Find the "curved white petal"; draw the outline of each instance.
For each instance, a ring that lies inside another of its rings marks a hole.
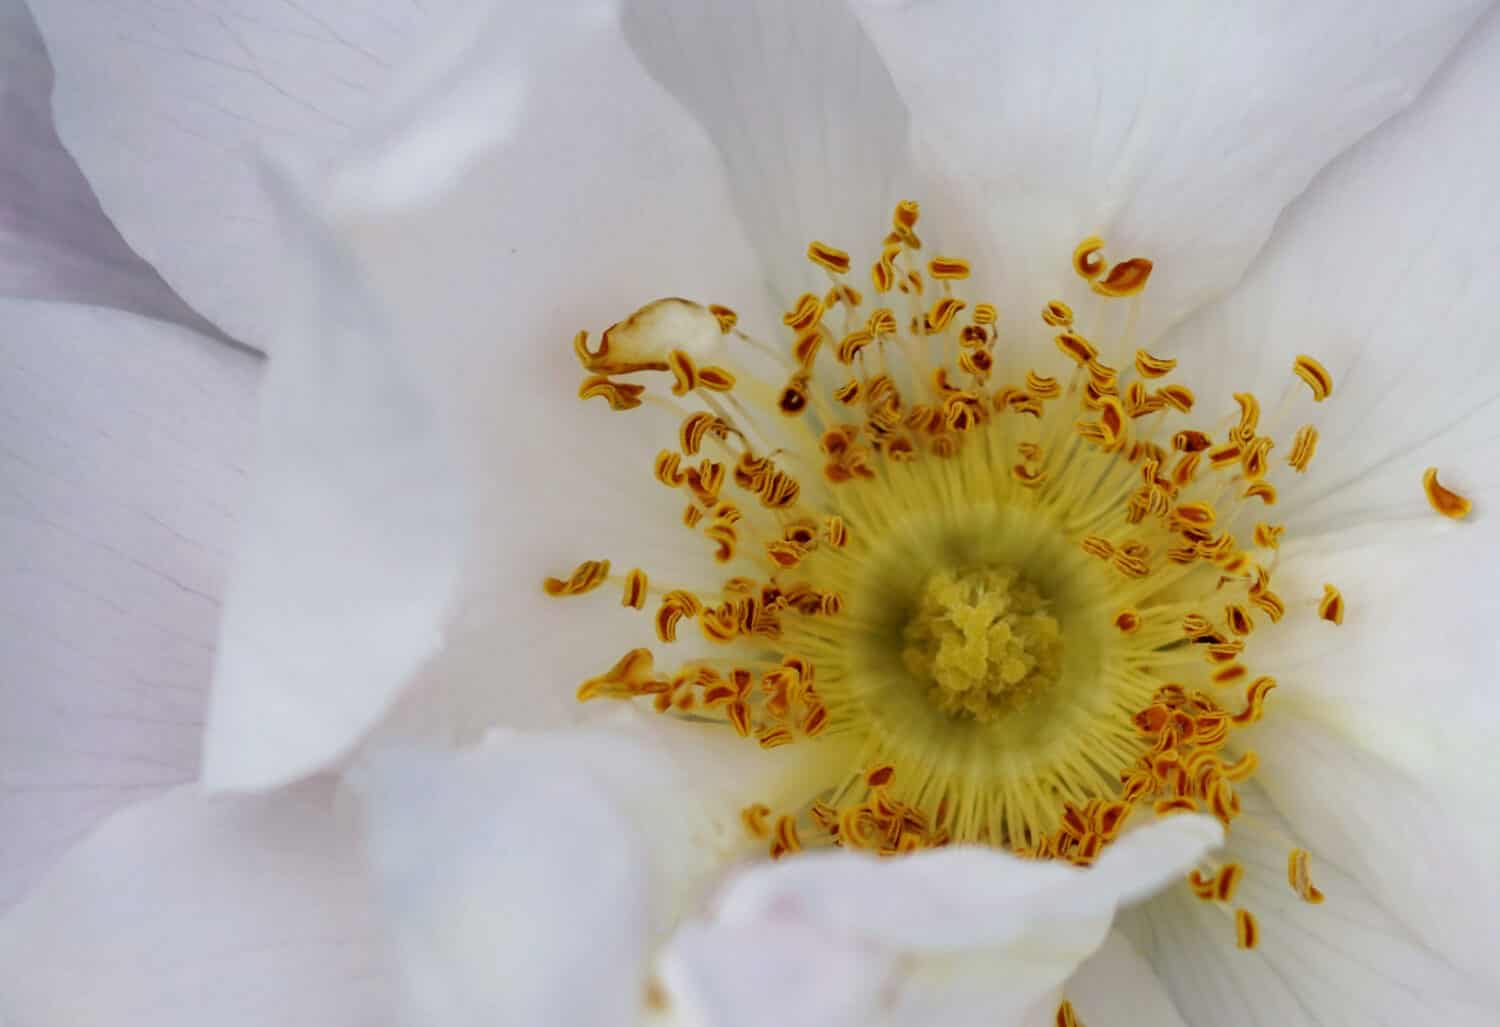
[[[52,105],[58,131],[123,236],[191,305],[235,338],[265,349],[274,327],[275,303],[267,303],[261,283],[268,267],[279,260],[273,217],[255,174],[251,156],[259,148],[327,157],[362,117],[412,40],[456,3],[407,0],[344,0],[314,4],[266,3],[256,0],[35,0],[31,5],[56,70]]]
[[[1395,542],[1305,559],[1310,574],[1339,584],[1348,605],[1343,626],[1314,621],[1292,633],[1271,667],[1283,686],[1267,719],[1249,742],[1261,756],[1259,780],[1310,849],[1338,862],[1432,946],[1458,964],[1479,972],[1500,940],[1500,894],[1490,870],[1500,858],[1500,825],[1493,816],[1492,784],[1500,775],[1500,708],[1492,692],[1500,661],[1492,627],[1500,608],[1492,591],[1498,564],[1492,519],[1461,532],[1417,544]]]
[[[508,1023],[591,1024],[628,1022],[644,1001],[649,952],[730,862],[749,853],[738,811],[756,799],[778,801],[777,780],[788,764],[720,732],[624,711],[618,717],[584,728],[532,733],[496,732],[473,750],[443,755],[396,745],[372,747],[353,775],[367,811],[369,845],[410,998],[410,1023],[427,1025]]]
[[[457,577],[462,511],[450,451],[432,408],[392,343],[376,297],[330,241],[291,183],[271,175],[285,232],[277,343],[263,392],[258,473],[226,599],[205,745],[203,779],[211,788],[267,788],[315,771],[341,755],[380,718],[421,663],[437,648]]]
[[[1227,5],[1180,2],[1035,4],[961,1],[903,6],[859,4],[860,14],[911,110],[916,152],[922,167],[941,184],[943,209],[936,220],[952,246],[980,260],[986,280],[1014,323],[1030,326],[1040,305],[1071,277],[1067,261],[1076,242],[1091,234],[1104,237],[1112,259],[1144,255],[1157,261],[1137,330],[1146,339],[1233,285],[1264,242],[1282,209],[1327,161],[1411,100],[1481,9],[1479,2],[1387,6],[1340,2]],[[968,214],[971,224],[959,230],[950,210]]]
[[[0,801],[0,907],[8,906],[70,845],[114,811],[195,777],[229,547],[244,503],[260,359],[192,332],[112,310],[0,299],[0,409],[6,422],[0,454]]]
[[[1153,969],[1126,935],[1116,928],[1066,982],[1065,994],[1079,1019],[1085,1024],[1096,1023],[1110,1027],[1188,1027]]]
[[[51,118],[52,67],[25,0],[0,0],[0,184],[0,294],[111,306],[201,329],[215,330],[177,298],[149,265],[132,252],[106,217],[78,167],[59,141]]]
[[[503,742],[457,757],[415,751],[378,753],[361,772],[357,785],[364,793],[369,850],[404,989],[405,1023],[442,1027],[512,1023],[586,1027],[630,1020],[626,1010],[639,1004],[643,991],[641,958],[648,934],[648,873],[641,846],[629,822],[586,769],[535,751],[520,753]]]
[[[320,195],[414,363],[420,363],[458,447],[474,505],[464,564],[464,602],[452,638],[426,677],[449,696],[465,730],[493,723],[553,725],[574,716],[576,684],[604,670],[649,631],[644,615],[620,608],[616,584],[576,601],[544,597],[540,581],[599,556],[659,573],[683,547],[680,498],[651,481],[652,459],[680,418],[651,406],[622,414],[576,399],[582,375],[570,343],[581,327],[598,334],[650,300],[669,295],[730,304],[757,324],[762,278],[732,212],[715,148],[633,59],[611,5],[534,5],[478,22],[438,43],[395,90],[401,98],[325,182]]]
[[[1284,220],[1259,264],[1234,295],[1181,327],[1170,342],[1204,379],[1207,402],[1227,404],[1230,390],[1255,390],[1270,408],[1286,389],[1292,401],[1277,430],[1281,454],[1299,423],[1314,422],[1322,435],[1308,473],[1285,480],[1279,513],[1285,517],[1289,538],[1375,526],[1390,536],[1464,530],[1431,512],[1421,483],[1425,467],[1438,466],[1441,481],[1476,500],[1476,518],[1500,491],[1495,455],[1500,444],[1500,354],[1488,339],[1495,298],[1487,269],[1500,257],[1500,207],[1492,185],[1500,171],[1500,144],[1492,133],[1473,130],[1500,85],[1500,22],[1491,16],[1414,107],[1328,170]],[[1333,377],[1333,394],[1319,405],[1291,374],[1292,360],[1303,352],[1321,360]]]
[[[112,1027],[262,1027],[266,1024],[316,1024],[322,1027],[372,1027],[393,1023],[391,994],[352,823],[333,802],[333,792],[326,780],[268,797],[208,799],[185,787],[117,814],[65,857],[36,889],[0,920],[0,1021],[16,1025],[106,1024]]]
[[[1261,934],[1257,948],[1247,951],[1236,948],[1235,924],[1221,909],[1198,899],[1182,884],[1125,914],[1121,925],[1164,982],[1184,1020],[1192,1024],[1314,1025],[1353,1023],[1397,1027],[1417,1023],[1487,1024],[1495,1022],[1497,1007],[1492,985],[1487,993],[1422,944],[1351,876],[1315,854],[1311,879],[1327,896],[1321,905],[1306,904],[1287,886],[1287,844],[1277,838],[1296,838],[1254,788],[1243,789],[1245,817],[1255,822],[1250,826],[1234,825],[1221,859],[1239,861],[1247,869],[1232,902],[1253,912]]]
[[[956,1024],[1030,1023],[1039,1011],[1056,1012],[1058,986],[1104,939],[1116,907],[1144,897],[1185,871],[1223,838],[1220,826],[1209,818],[1184,816],[1157,822],[1123,835],[1090,870],[1030,861],[982,848],[953,848],[884,861],[854,853],[813,854],[747,870],[724,887],[708,923],[691,928],[674,940],[663,956],[663,978],[688,1009],[703,1009],[711,1021],[737,1025],[769,1022],[795,987],[815,1009],[828,1011],[833,1023]],[[830,974],[803,973],[776,948],[781,931],[789,944],[828,964]],[[765,984],[756,995],[734,985],[737,974]]]
[[[816,238],[848,251],[862,269],[877,256],[895,202],[912,197],[915,184],[907,153],[908,114],[884,63],[845,0],[775,0],[757,3],[629,0],[624,15],[626,34],[646,68],[696,117],[722,155],[736,210],[761,258],[763,270],[784,301],[822,283],[822,275],[802,257],[809,242]]]

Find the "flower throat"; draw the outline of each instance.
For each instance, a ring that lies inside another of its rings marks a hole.
[[[648,404],[670,411],[679,428],[649,472],[685,500],[677,530],[701,538],[707,565],[722,568],[713,590],[660,584],[639,567],[619,575],[601,558],[544,583],[550,596],[583,596],[611,584],[624,607],[649,613],[657,643],[685,653],[669,670],[642,646],[578,687],[578,698],[649,702],[659,713],[725,731],[763,749],[804,745],[817,754],[793,790],[743,810],[744,829],[777,857],[815,846],[844,846],[890,855],[958,842],[993,845],[1032,858],[1090,864],[1133,818],[1206,811],[1230,828],[1242,814],[1239,790],[1258,764],[1241,731],[1260,720],[1276,681],[1251,670],[1252,643],[1289,613],[1272,583],[1283,528],[1272,519],[1280,480],[1307,472],[1318,444],[1317,428],[1285,419],[1330,397],[1332,376],[1312,357],[1296,358],[1275,419],[1286,435],[1263,430],[1258,398],[1242,391],[1225,418],[1194,424],[1195,393],[1171,378],[1177,361],[1134,347],[1129,336],[1097,343],[1062,300],[1044,302],[1038,315],[1054,346],[1024,350],[1001,338],[996,307],[960,294],[971,267],[957,256],[921,258],[917,204],[900,203],[865,290],[852,284],[849,254],[817,241],[806,250],[827,286],[799,297],[782,318],[788,341],[778,346],[745,332],[729,307],[660,299],[607,330],[595,349],[581,332],[573,346],[586,374],[578,394],[628,412]],[[1091,309],[1138,305],[1153,265],[1142,257],[1107,263],[1100,239],[1088,238],[1071,257]],[[1254,916],[1232,903],[1243,867],[1205,861],[1187,881],[1201,899],[1224,907],[1244,948],[1258,943]],[[1289,843],[1287,886],[1316,903],[1305,851]],[[1333,586],[1306,613],[1337,623],[1344,601]]]

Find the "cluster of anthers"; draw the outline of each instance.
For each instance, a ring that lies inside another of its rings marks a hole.
[[[996,307],[959,296],[971,266],[955,256],[919,260],[918,205],[903,201],[871,275],[872,296],[851,285],[849,255],[817,241],[806,254],[829,278],[826,291],[802,295],[785,315],[789,352],[745,334],[729,308],[660,299],[608,330],[595,350],[581,332],[573,346],[588,376],[579,391],[624,411],[655,402],[681,418],[676,444],[656,456],[654,478],[685,495],[681,524],[703,537],[727,577],[715,592],[657,585],[639,568],[618,576],[600,559],[544,584],[551,596],[581,595],[611,583],[625,607],[651,611],[659,643],[690,642],[695,654],[667,672],[641,647],[578,688],[578,699],[643,699],[663,714],[716,724],[766,749],[803,743],[823,749],[791,805],[747,807],[742,822],[776,857],[828,844],[893,854],[954,843],[987,843],[1032,858],[1089,865],[1133,818],[1206,810],[1230,829],[1242,812],[1239,791],[1258,763],[1243,730],[1261,719],[1276,681],[1249,668],[1251,641],[1297,611],[1278,595],[1273,580],[1283,528],[1273,519],[1279,480],[1308,471],[1319,437],[1313,424],[1296,427],[1279,452],[1254,394],[1235,394],[1237,409],[1221,422],[1193,427],[1194,392],[1169,379],[1177,362],[1132,346],[1130,326],[1153,265],[1140,257],[1109,264],[1096,237],[1080,243],[1071,261],[1095,307],[1126,301],[1125,328],[1108,347],[1084,335],[1067,303],[1047,301],[1039,317],[1056,342],[1055,367],[1017,368],[998,332]],[[1258,944],[1256,918],[1234,902],[1244,866],[1206,862],[1188,876],[1189,888],[1230,915],[1241,948]],[[1315,358],[1297,356],[1272,421],[1295,424],[1297,408],[1330,397],[1332,377]],[[1288,841],[1287,883],[1304,901],[1320,902],[1305,850]],[[1434,509],[1461,518],[1468,504],[1428,473],[1423,482]],[[1344,597],[1330,584],[1305,612],[1340,624]],[[670,383],[671,399],[627,378],[654,373]]]

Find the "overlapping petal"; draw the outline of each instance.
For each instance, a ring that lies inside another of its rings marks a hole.
[[[1425,945],[1355,879],[1324,860],[1313,864],[1313,880],[1327,898],[1321,905],[1305,904],[1287,884],[1287,838],[1290,826],[1255,788],[1245,790],[1245,817],[1254,818],[1256,830],[1234,828],[1220,859],[1240,862],[1246,870],[1233,902],[1256,915],[1261,929],[1258,947],[1249,951],[1236,948],[1234,924],[1220,907],[1197,899],[1187,888],[1176,888],[1124,915],[1121,926],[1166,985],[1184,1021],[1195,1024],[1362,1023],[1396,1026],[1425,1021],[1480,1026],[1494,1021],[1494,995]]]
[[[354,825],[326,779],[271,796],[209,799],[187,786],[123,811],[66,856],[37,888],[0,920],[0,1021],[21,1025],[108,1024],[114,1027],[261,1027],[268,1023],[371,1027],[392,1024],[395,995],[372,910]]]
[[[1439,466],[1442,482],[1484,502],[1500,485],[1492,455],[1500,436],[1495,427],[1500,401],[1500,357],[1486,336],[1495,297],[1484,269],[1500,257],[1500,209],[1491,186],[1500,168],[1500,146],[1493,134],[1473,130],[1500,81],[1500,24],[1492,17],[1471,37],[1419,104],[1328,170],[1287,216],[1254,271],[1234,294],[1176,330],[1167,345],[1204,373],[1204,402],[1227,403],[1230,391],[1252,390],[1264,397],[1268,412],[1286,394],[1285,426],[1315,421],[1321,436],[1311,470],[1283,493],[1289,536],[1343,532],[1383,524],[1406,537],[1451,526],[1429,510],[1420,480],[1426,466]],[[1290,376],[1292,361],[1300,353],[1312,354],[1333,374],[1332,398],[1314,405],[1307,388]]]
[[[1091,869],[1026,860],[988,849],[964,847],[921,853],[891,862],[852,852],[815,854],[743,871],[716,899],[710,921],[687,929],[665,951],[663,973],[684,1003],[708,1022],[749,1026],[785,1014],[785,996],[796,993],[831,1024],[1034,1024],[1057,1009],[1059,990],[1067,976],[1104,940],[1116,906],[1146,897],[1192,866],[1222,839],[1221,827],[1208,817],[1183,816],[1159,821],[1122,836]],[[830,968],[827,976],[804,970],[779,944]],[[745,979],[763,982],[758,990],[743,987]]]
[[[272,343],[277,313],[262,291],[264,271],[281,260],[271,202],[260,187],[254,163],[256,151],[294,152],[323,158],[337,151],[349,130],[367,116],[395,65],[431,22],[442,19],[458,3],[393,0],[303,4],[262,3],[257,0],[41,0],[31,5],[56,71],[53,111],[58,132],[126,240],[198,311],[232,336],[262,350]]]
[[[263,389],[258,472],[224,609],[205,744],[203,779],[214,788],[268,788],[316,771],[341,755],[384,714],[421,663],[438,649],[456,582],[463,511],[451,450],[431,404],[392,339],[378,301],[286,179],[267,176],[278,183],[285,242],[277,301],[282,313],[276,350]]]
[[[1145,254],[1158,264],[1137,330],[1145,339],[1234,285],[1267,238],[1280,212],[1328,161],[1411,100],[1484,7],[1475,2],[1373,6],[1352,2],[1204,5],[1187,2],[1000,4],[973,2],[858,5],[861,16],[910,110],[920,168],[941,186],[934,207],[948,245],[981,260],[1012,323],[1026,325],[1066,276],[1066,258],[1080,238],[1104,236],[1116,258]]]
[[[5,596],[0,631],[0,907],[16,900],[59,855],[114,811],[195,778],[222,592],[248,483],[260,359],[189,331],[116,311],[4,299],[0,304],[0,406],[7,421],[0,453],[0,575]]]

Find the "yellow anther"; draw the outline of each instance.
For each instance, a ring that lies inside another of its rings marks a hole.
[[[1122,298],[1137,295],[1144,290],[1154,266],[1150,260],[1143,258],[1132,258],[1114,265],[1100,278],[1095,278],[1091,283],[1091,288],[1095,293],[1113,298]]]
[[[1133,609],[1125,609],[1117,613],[1113,620],[1114,626],[1121,632],[1128,635],[1137,631],[1141,624],[1141,616]]]
[[[1099,393],[1111,393],[1116,391],[1118,383],[1118,373],[1116,369],[1102,363],[1096,357],[1087,363],[1086,368],[1089,373],[1091,382]]]
[[[1256,545],[1265,548],[1273,549],[1278,548],[1280,539],[1285,529],[1284,525],[1259,522],[1254,526],[1253,537]]]
[[[1156,357],[1143,349],[1137,349],[1134,362],[1138,373],[1144,378],[1153,379],[1165,376],[1173,370],[1177,364],[1176,359]]]
[[[892,264],[885,260],[881,260],[871,265],[871,276],[872,284],[877,293],[884,294],[890,291],[895,282],[896,273]]]
[[[945,280],[960,280],[968,278],[971,270],[968,262],[962,258],[941,256],[936,256],[929,261],[928,268],[930,274],[934,279]]]
[[[1180,503],[1173,511],[1174,518],[1184,524],[1207,528],[1214,524],[1216,518],[1214,508],[1207,502]]]
[[[1056,338],[1056,344],[1061,351],[1080,366],[1085,366],[1097,357],[1097,350],[1087,339],[1070,331],[1066,331],[1059,334]]]
[[[835,353],[836,360],[845,365],[850,365],[864,348],[875,338],[868,329],[858,329],[845,336],[840,342]]]
[[[1329,397],[1333,386],[1332,377],[1323,365],[1308,355],[1300,355],[1295,358],[1293,367],[1294,373],[1308,385],[1315,401],[1320,402]]]
[[[1106,537],[1091,535],[1083,538],[1080,544],[1083,551],[1100,559],[1107,560],[1111,559],[1114,553],[1114,546]]]
[[[1226,623],[1232,633],[1242,636],[1250,634],[1254,628],[1254,623],[1248,612],[1241,606],[1232,603],[1226,609]]]
[[[622,606],[637,609],[643,609],[646,603],[648,588],[648,579],[646,573],[637,567],[629,572],[623,587]]]
[[[851,266],[849,254],[839,249],[818,241],[814,241],[808,246],[807,257],[813,262],[836,274],[843,274],[848,272]]]
[[[1288,863],[1288,882],[1291,888],[1305,901],[1311,904],[1318,904],[1324,902],[1324,894],[1310,882],[1309,861],[1311,856],[1307,850],[1295,847],[1289,852]]]
[[[1193,430],[1183,430],[1178,432],[1173,436],[1172,443],[1175,450],[1186,453],[1195,453],[1209,448],[1212,444],[1211,439],[1204,432]]]
[[[1251,602],[1265,612],[1273,623],[1278,622],[1284,614],[1285,606],[1282,600],[1273,592],[1269,590],[1263,590],[1251,595]]]
[[[1100,254],[1104,246],[1103,240],[1091,235],[1078,244],[1073,254],[1072,261],[1074,270],[1080,277],[1092,281],[1105,271],[1106,263]]]
[[[793,358],[805,369],[810,369],[825,336],[825,332],[820,327],[816,326],[797,337],[792,348]]]
[[[690,503],[685,507],[682,520],[685,526],[689,528],[695,528],[702,519],[703,515],[703,511],[694,504]]]
[[[1331,584],[1325,584],[1323,595],[1318,605],[1318,614],[1321,619],[1331,622],[1337,625],[1341,625],[1344,617],[1345,607],[1344,600],[1339,590]]]
[[[1246,498],[1258,498],[1267,506],[1274,505],[1277,500],[1277,493],[1274,487],[1270,483],[1263,481],[1256,481],[1247,486],[1242,495]]]
[[[1075,1011],[1069,1000],[1063,999],[1058,1007],[1055,1019],[1055,1027],[1086,1027]]]
[[[1033,370],[1026,373],[1026,381],[1027,387],[1031,394],[1039,399],[1046,400],[1054,399],[1060,396],[1062,392],[1062,387],[1056,378],[1042,376]]]
[[[1260,409],[1259,402],[1253,394],[1247,393],[1235,393],[1233,397],[1240,408],[1241,414],[1238,428],[1230,433],[1230,438],[1243,444],[1254,438],[1259,421]]]
[[[1244,451],[1238,443],[1229,442],[1211,448],[1204,453],[1214,469],[1220,469],[1231,466],[1240,462]]]
[[[653,675],[653,656],[649,649],[639,648],[627,652],[607,673],[583,682],[577,690],[576,697],[581,702],[603,695],[627,697],[662,691],[668,685],[665,680]]]
[[[1463,496],[1444,487],[1438,481],[1438,468],[1429,466],[1423,474],[1423,486],[1428,500],[1433,509],[1442,515],[1451,519],[1462,519],[1470,513],[1472,508],[1472,502]]]
[[[800,851],[802,847],[796,830],[794,818],[784,815],[775,822],[774,839],[771,852],[773,858],[778,858],[783,855]],[[777,731],[784,730],[778,727]]]
[[[641,397],[644,392],[644,386],[631,383],[616,382],[601,376],[594,376],[585,379],[578,391],[578,397],[585,400],[597,396],[605,399],[613,410],[620,411],[632,409],[640,406],[642,402]]]
[[[808,392],[807,379],[805,375],[797,375],[792,378],[783,389],[777,401],[777,407],[784,415],[795,416],[802,413],[808,407]]]
[[[1193,392],[1185,386],[1175,384],[1164,386],[1156,391],[1156,395],[1168,404],[1180,412],[1186,413],[1192,409],[1195,399]]]
[[[861,393],[861,387],[857,379],[852,378],[834,390],[833,395],[836,400],[845,405],[853,405],[859,401]]]
[[[958,359],[960,369],[974,377],[981,383],[987,380],[993,368],[993,358],[989,351],[984,349],[965,350]]]
[[[1268,676],[1262,676],[1251,682],[1246,691],[1246,708],[1232,718],[1235,724],[1240,725],[1256,723],[1261,719],[1267,695],[1276,687],[1275,679]]]
[[[873,789],[887,787],[895,777],[895,767],[887,763],[868,769],[865,774],[865,782],[868,787]]]
[[[995,325],[999,314],[993,304],[986,302],[975,303],[972,313],[973,324],[984,327]]]
[[[681,469],[681,455],[671,450],[663,449],[658,453],[654,463],[654,474],[657,480],[669,487],[675,488],[681,485],[685,479],[685,474]]]
[[[1031,468],[1024,464],[1014,464],[1011,469],[1012,477],[1025,488],[1040,488],[1045,482],[1048,476],[1043,468]]]
[[[898,323],[893,312],[887,308],[878,308],[871,313],[866,327],[873,337],[892,334],[897,331]]]
[[[728,704],[725,709],[726,718],[730,724],[741,738],[748,737],[751,731],[751,718],[748,703],[743,700],[737,700]]]
[[[580,564],[566,580],[550,577],[544,578],[543,587],[546,594],[555,597],[584,594],[598,588],[608,577],[610,566],[609,560],[589,560]]]
[[[929,334],[940,334],[946,330],[956,316],[966,305],[963,301],[953,297],[943,297],[934,304],[926,318],[926,327]]]
[[[1296,433],[1288,459],[1288,463],[1299,473],[1305,472],[1315,452],[1318,440],[1318,433],[1313,425],[1304,425]]]
[[[1043,322],[1052,327],[1070,328],[1073,324],[1074,316],[1070,307],[1065,303],[1059,300],[1054,300],[1047,303],[1042,312]]]
[[[1257,480],[1265,476],[1268,464],[1268,454],[1275,444],[1269,436],[1259,436],[1252,439],[1244,448],[1241,458],[1241,465],[1245,477],[1250,480]]]
[[[674,395],[682,396],[696,388],[698,384],[698,371],[695,363],[689,355],[681,350],[672,350],[668,358],[669,367],[674,377],[674,384],[672,391]]]
[[[1258,926],[1254,917],[1249,911],[1243,908],[1237,908],[1235,912],[1236,934],[1236,943],[1238,948],[1246,950],[1254,949],[1258,943],[1259,937]]]
[[[760,803],[755,803],[741,810],[741,819],[747,830],[754,838],[763,839],[769,836],[769,829],[764,819],[772,812],[769,807]]]
[[[795,332],[801,333],[816,324],[823,316],[825,309],[820,298],[810,293],[805,293],[799,297],[796,305],[783,316],[783,322]]]
[[[840,516],[828,516],[825,522],[826,537],[829,543],[835,547],[842,548],[848,543],[848,530],[846,524]]]
[[[794,742],[795,738],[791,729],[783,724],[763,729],[756,735],[759,745],[764,749],[772,749]]]
[[[717,321],[723,334],[728,334],[735,328],[738,322],[738,316],[735,311],[725,306],[717,304],[709,304],[708,309]]]
[[[1214,897],[1221,902],[1231,902],[1238,885],[1244,875],[1244,868],[1241,864],[1232,862],[1223,866],[1219,871],[1214,881]]]

